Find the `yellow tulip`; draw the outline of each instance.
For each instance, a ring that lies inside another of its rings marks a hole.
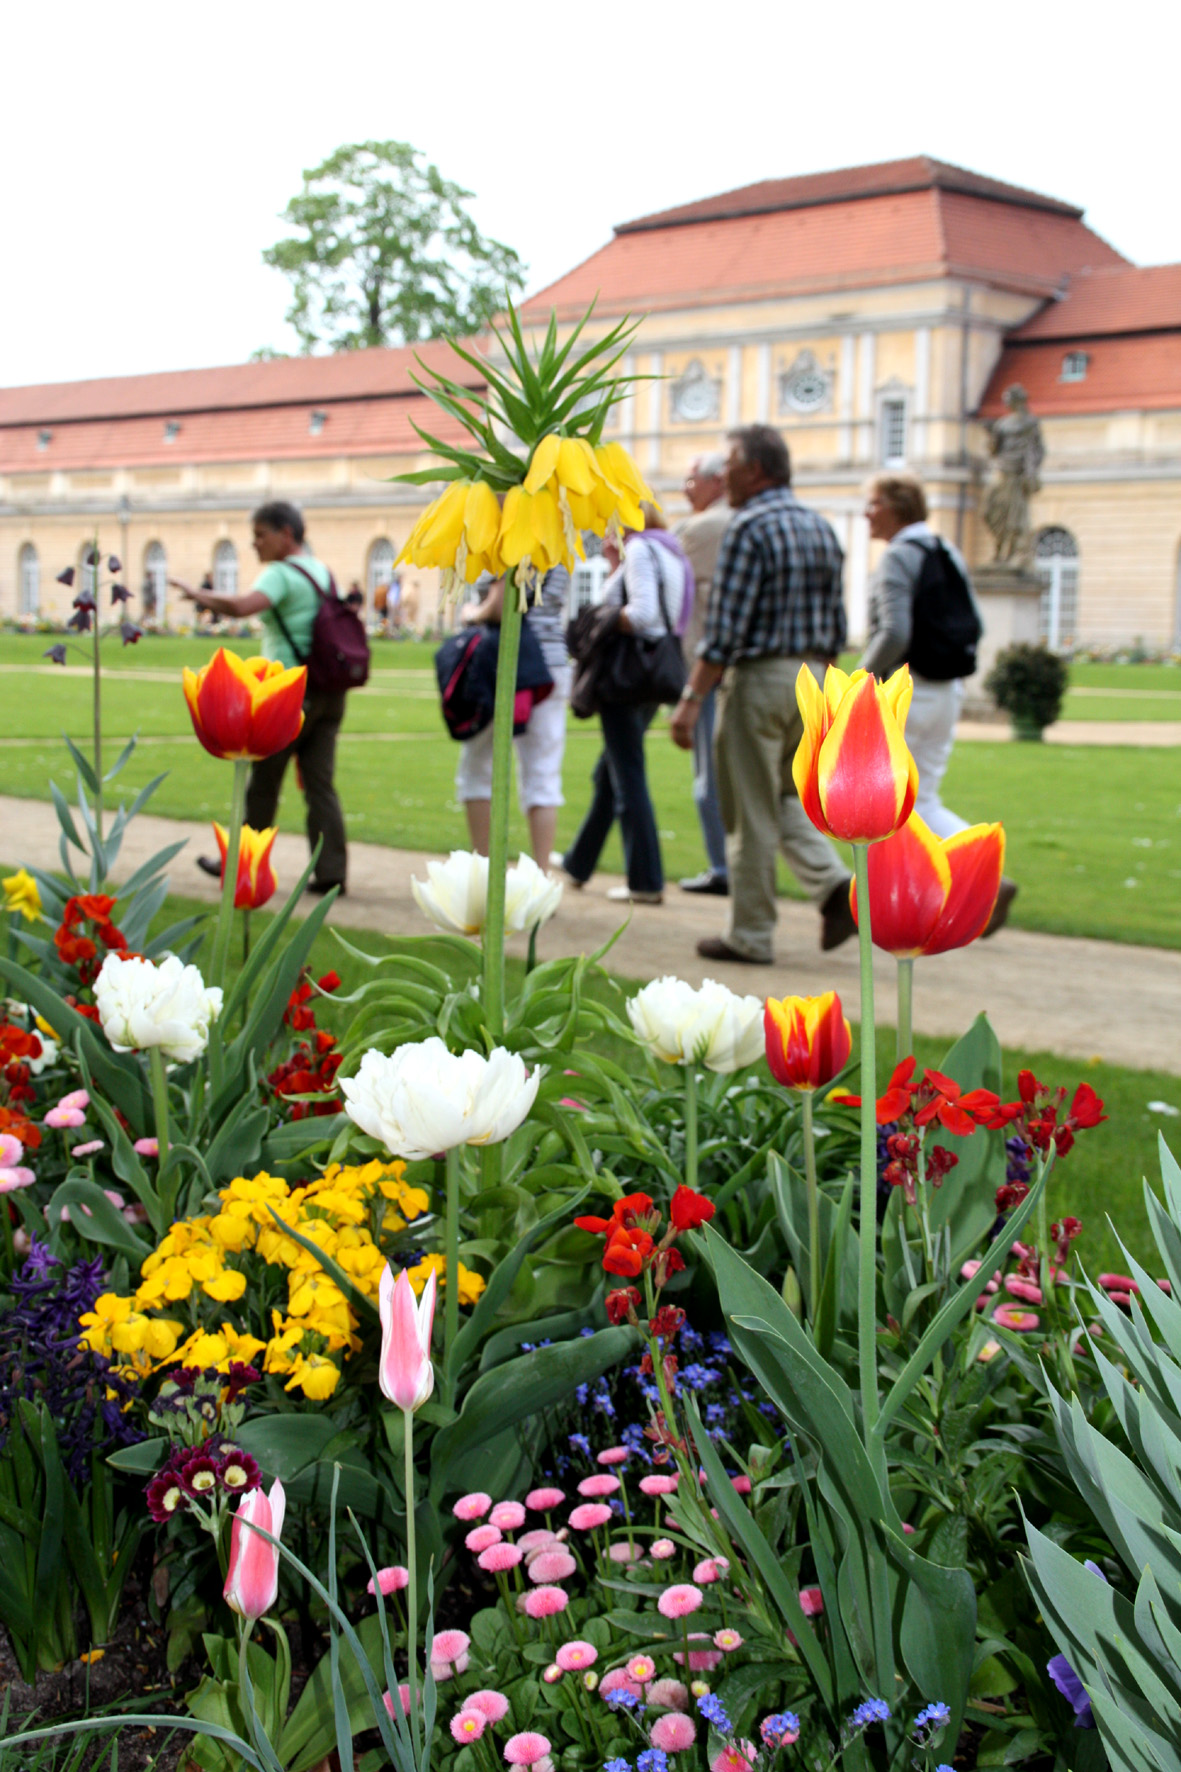
[[[4,894],[5,908],[10,914],[20,914],[29,922],[38,920],[42,914],[42,905],[36,881],[26,869],[22,868],[0,882]]]

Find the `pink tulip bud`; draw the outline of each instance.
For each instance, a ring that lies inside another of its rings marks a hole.
[[[405,1271],[399,1272],[396,1281],[388,1264],[381,1277],[379,1296],[382,1342],[379,1371],[380,1388],[389,1401],[407,1413],[415,1412],[430,1398],[435,1384],[430,1354],[430,1346],[436,1297],[436,1274],[432,1271],[418,1300]]]
[[[267,1496],[260,1487],[242,1496],[232,1521],[229,1569],[224,1588],[224,1598],[232,1610],[252,1621],[264,1616],[274,1606],[278,1590],[279,1549],[253,1528],[258,1526],[277,1540],[281,1537],[285,1511],[285,1491],[277,1478]]]

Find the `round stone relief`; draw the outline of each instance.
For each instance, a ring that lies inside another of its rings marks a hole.
[[[823,408],[829,403],[831,391],[831,376],[819,365],[811,352],[806,350],[801,352],[792,365],[779,376],[780,409],[809,414]]]

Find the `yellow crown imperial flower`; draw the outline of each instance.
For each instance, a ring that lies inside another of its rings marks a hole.
[[[398,556],[396,565],[405,561],[418,566],[441,569],[444,593],[448,597],[457,594],[461,585],[474,583],[482,571],[498,573],[504,569],[496,550],[501,517],[499,501],[485,480],[456,479],[423,511]]]
[[[42,903],[36,881],[26,869],[22,868],[0,881],[4,896],[4,908],[10,914],[19,913],[26,921],[34,922],[42,916]]]

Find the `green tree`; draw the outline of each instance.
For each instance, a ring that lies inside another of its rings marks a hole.
[[[515,250],[482,235],[463,205],[472,193],[447,180],[407,143],[371,141],[343,146],[303,176],[303,187],[281,216],[297,233],[263,251],[264,262],[291,278],[295,297],[286,315],[306,354],[323,347],[338,350],[412,342],[449,333],[473,332],[523,286],[525,269]]]

